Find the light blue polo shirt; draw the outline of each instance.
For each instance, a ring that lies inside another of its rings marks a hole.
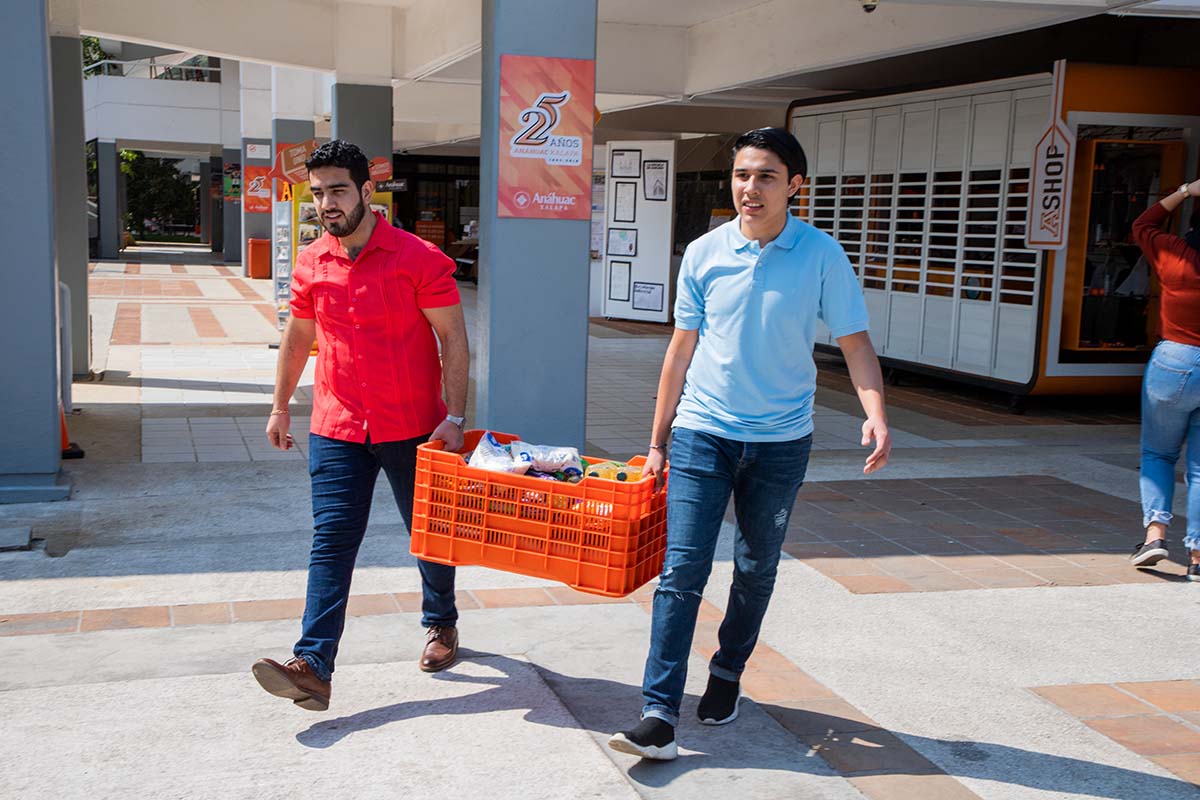
[[[868,330],[869,320],[862,292],[845,252],[831,236],[790,215],[781,235],[764,247],[742,235],[736,218],[689,244],[680,268],[674,313],[676,328],[700,331],[673,425],[744,442],[790,441],[807,435],[813,431],[812,413],[817,373],[812,353],[818,319],[824,321],[835,338]]]

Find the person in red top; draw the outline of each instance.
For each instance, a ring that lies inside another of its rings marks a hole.
[[[1168,556],[1167,528],[1172,516],[1176,464],[1186,439],[1187,530],[1183,545],[1190,551],[1187,579],[1200,582],[1200,248],[1200,233],[1196,225],[1198,214],[1193,214],[1192,230],[1185,239],[1161,230],[1166,219],[1188,198],[1200,197],[1200,180],[1184,185],[1140,215],[1133,225],[1133,235],[1161,283],[1160,317],[1163,339],[1156,347],[1148,364],[1143,382],[1140,490],[1143,510],[1144,541],[1135,548],[1130,560],[1135,567],[1152,566]]]
[[[391,225],[368,207],[374,189],[366,156],[353,144],[336,139],[318,148],[307,162],[311,190],[325,233],[296,257],[292,280],[291,316],[281,339],[273,406],[265,432],[273,447],[291,448],[289,404],[316,339],[318,346],[309,446],[314,525],[302,635],[287,663],[260,658],[251,671],[263,688],[308,710],[328,709],[334,662],[343,628],[355,560],[366,529],[376,480],[381,468],[388,479],[405,524],[411,529],[417,446],[438,439],[453,451],[462,448],[469,359],[468,340],[452,261],[435,246]],[[455,662],[458,644],[453,567],[419,561],[423,595],[423,625],[427,628],[420,668],[427,672],[442,670]]]

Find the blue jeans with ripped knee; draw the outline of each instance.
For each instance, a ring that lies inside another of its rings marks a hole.
[[[667,546],[662,574],[653,601],[650,648],[644,672],[642,717],[656,717],[676,726],[699,607],[708,577],[729,499],[732,493],[737,524],[734,551],[734,572],[726,613],[719,630],[719,648],[708,665],[713,676],[738,681],[755,645],[774,586],[780,554],[792,508],[806,472],[813,437],[781,442],[741,442],[677,427],[672,441],[667,508]]]
[[[1153,522],[1169,524],[1173,517],[1172,509],[1175,490],[1175,468],[1186,440],[1186,468],[1185,472],[1187,528],[1183,544],[1190,550],[1200,551],[1200,347],[1164,340],[1157,345],[1146,368],[1142,397],[1141,458],[1140,485],[1144,527]]]

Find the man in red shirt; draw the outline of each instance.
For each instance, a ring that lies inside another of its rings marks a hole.
[[[1187,199],[1200,197],[1200,181],[1185,184],[1140,215],[1133,225],[1134,237],[1161,283],[1160,312],[1162,339],[1150,357],[1143,383],[1140,488],[1143,511],[1144,541],[1136,547],[1130,559],[1134,567],[1152,566],[1168,556],[1167,527],[1171,521],[1175,481],[1175,467],[1186,440],[1187,528],[1183,543],[1190,552],[1187,579],[1200,582],[1200,252],[1195,213],[1191,231],[1185,239],[1162,230],[1163,223]]]
[[[325,233],[297,256],[292,279],[291,317],[281,339],[273,406],[265,433],[273,446],[284,450],[292,446],[288,405],[307,362],[315,338],[318,344],[309,454],[315,531],[310,554],[307,595],[301,637],[287,663],[260,658],[251,670],[264,689],[310,710],[328,709],[334,662],[343,628],[355,560],[366,529],[376,479],[381,468],[387,476],[405,524],[411,529],[417,445],[429,440],[442,440],[451,451],[462,448],[469,358],[466,330],[451,260],[431,244],[392,226],[368,207],[374,189],[366,156],[353,144],[336,139],[318,148],[307,162],[311,190]],[[458,645],[453,567],[419,561],[426,637],[420,668],[427,673],[444,669],[455,661]]]

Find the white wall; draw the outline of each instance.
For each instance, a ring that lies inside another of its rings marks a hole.
[[[223,140],[221,84],[99,76],[84,80],[85,135],[87,139],[131,139],[167,142],[220,144]]]

